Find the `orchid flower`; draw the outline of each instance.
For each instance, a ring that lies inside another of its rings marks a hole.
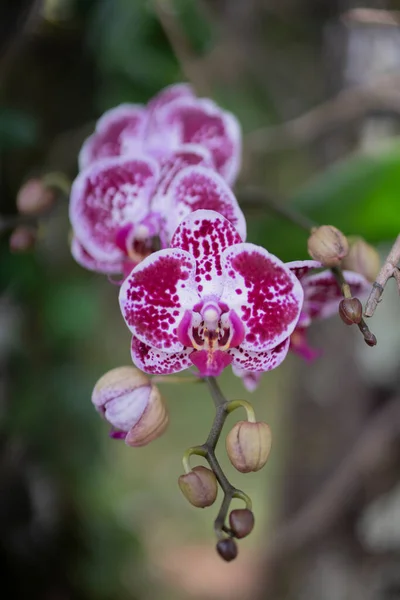
[[[237,119],[230,113],[221,109],[212,100],[196,97],[191,87],[186,84],[177,84],[166,88],[153,98],[146,106],[134,104],[123,104],[108,111],[98,120],[95,131],[83,144],[79,157],[79,166],[81,170],[102,158],[129,155],[148,154],[158,160],[163,160],[183,144],[198,144],[209,152],[213,168],[226,180],[229,185],[233,184],[240,168],[241,150],[241,130]]]
[[[299,355],[307,361],[312,361],[322,353],[308,345],[306,331],[313,321],[327,318],[338,313],[339,304],[343,296],[339,285],[330,270],[326,270],[315,273],[311,272],[322,268],[321,263],[313,260],[286,262],[286,266],[300,280],[304,293],[304,302],[297,325],[290,338],[290,350]],[[370,290],[370,283],[361,275],[351,271],[344,271],[344,275],[351,288],[353,294],[357,297],[366,296]],[[250,391],[255,390],[263,373],[234,368],[234,373],[241,377],[246,388]]]
[[[266,371],[277,367],[284,359],[288,351],[291,335],[299,318],[303,301],[303,289],[298,279],[284,263],[261,247],[243,242],[243,238],[228,219],[212,210],[198,210],[188,215],[180,224],[172,237],[170,248],[159,251],[149,256],[136,266],[121,286],[119,300],[123,316],[133,335],[131,350],[134,364],[147,373],[174,373],[195,365],[202,376],[217,376],[229,364],[251,371]]]
[[[228,219],[244,239],[246,234],[246,223],[235,196],[223,178],[210,168],[210,160],[208,152],[199,146],[183,145],[160,163],[153,158],[120,156],[100,159],[79,174],[72,186],[70,204],[70,219],[74,233],[71,249],[74,258],[85,268],[108,274],[121,273],[125,276],[144,258],[157,249],[156,238],[160,238],[161,247],[168,246],[173,233],[181,220],[191,212],[200,208],[216,210]]]

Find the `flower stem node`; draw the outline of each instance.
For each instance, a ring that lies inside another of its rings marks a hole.
[[[349,238],[350,249],[347,255],[342,262],[342,268],[356,272],[364,276],[369,282],[373,283],[380,270],[380,258],[376,249],[371,245],[366,242],[363,238],[354,236],[354,237]]]
[[[127,445],[135,447],[145,445],[162,435],[168,424],[168,415],[165,403],[158,389],[145,374],[133,367],[119,367],[104,374],[96,384],[92,394],[92,401],[98,411],[113,427],[110,436],[117,439],[124,439]]]
[[[16,253],[20,253],[27,252],[33,249],[37,240],[37,231],[34,227],[25,225],[20,225],[14,229],[10,236],[9,241],[9,245],[10,251]]]
[[[247,421],[239,421],[228,434],[226,440],[226,448],[230,461],[237,470],[243,473],[254,472],[260,470],[266,463],[270,452],[272,440],[270,428],[266,422],[259,422],[251,423]]]
[[[180,488],[183,494],[192,505],[199,508],[204,508],[212,505],[216,500],[218,489],[217,480],[213,472],[209,468],[202,466],[196,466],[189,472],[179,477],[178,482]]]
[[[247,509],[236,509],[232,511],[229,516],[229,521],[230,527],[234,535],[238,539],[243,538],[250,534],[254,527],[254,515],[252,511],[246,508]]]
[[[325,267],[334,267],[339,265],[341,261],[347,254],[349,249],[349,245],[347,239],[343,233],[335,227],[328,225],[324,225],[313,229],[308,240],[308,251],[311,257],[316,260],[321,262]]]
[[[226,538],[218,541],[216,548],[219,555],[227,562],[229,562],[233,560],[237,557],[238,551],[236,543],[232,538]]]
[[[48,211],[54,204],[56,197],[55,191],[52,188],[45,186],[43,181],[38,178],[32,178],[25,182],[19,190],[17,196],[16,201],[17,209],[20,214],[32,216]]]
[[[339,308],[339,314],[343,322],[348,325],[357,324],[361,323],[362,317],[362,304],[358,298],[345,298],[340,301]]]

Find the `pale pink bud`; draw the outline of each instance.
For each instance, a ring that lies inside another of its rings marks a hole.
[[[11,251],[16,253],[29,251],[33,249],[35,245],[37,238],[37,231],[34,227],[26,225],[20,225],[13,230],[10,236],[9,241],[9,246]]]
[[[266,463],[270,452],[272,440],[269,426],[263,422],[258,422],[254,423],[246,421],[239,421],[228,434],[226,440],[226,449],[230,460],[234,467],[241,472],[244,473],[260,470]]]
[[[360,273],[362,275],[371,283],[375,281],[380,269],[380,258],[378,252],[373,246],[369,244],[361,237],[349,238],[350,246],[349,252],[342,262],[342,268]]]
[[[213,471],[206,467],[202,466],[196,466],[189,472],[179,477],[178,482],[180,489],[188,501],[194,506],[201,508],[207,507],[213,504],[217,496],[218,488],[217,481]]]
[[[108,372],[99,379],[92,393],[92,401],[96,408],[113,427],[111,437],[125,439],[126,444],[133,446],[143,446],[160,436],[166,428],[168,423],[168,415],[164,401],[158,389],[145,374],[133,367],[119,367]]]
[[[55,201],[55,193],[53,189],[45,186],[41,179],[33,178],[25,182],[19,190],[16,199],[17,208],[20,213],[26,215],[35,215],[49,210],[53,205]]]
[[[349,247],[347,239],[341,231],[334,227],[329,225],[324,225],[317,228],[314,228],[308,240],[308,252],[312,258],[320,262],[327,267],[333,267],[338,266],[343,258],[347,255]]]

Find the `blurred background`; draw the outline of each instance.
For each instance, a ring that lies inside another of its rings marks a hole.
[[[183,450],[205,439],[214,414],[211,400],[202,386],[162,385],[170,410],[172,422],[166,434],[148,447],[135,450],[108,438],[108,428],[95,413],[89,398],[95,382],[106,370],[129,363],[129,335],[117,307],[117,289],[102,276],[82,270],[69,255],[68,199],[61,199],[41,227],[34,251],[23,254],[9,252],[10,225],[15,221],[17,191],[27,179],[56,171],[74,179],[79,148],[103,111],[122,102],[145,102],[165,85],[189,80],[199,94],[209,96],[237,115],[244,129],[244,164],[236,190],[248,220],[248,240],[263,245],[286,261],[306,258],[306,232],[270,212],[268,203],[292,206],[315,220],[340,227],[347,234],[359,234],[378,247],[384,258],[399,230],[400,151],[400,2],[331,0],[2,0],[0,4],[0,200],[1,204],[0,387],[0,567],[2,591],[20,600],[151,600],[221,599],[400,600],[400,399],[399,394],[400,304],[395,284],[390,281],[370,327],[379,339],[376,348],[368,348],[359,334],[336,318],[312,327],[309,338],[322,355],[310,365],[291,355],[278,370],[265,375],[258,390],[251,394],[227,371],[220,380],[227,397],[252,399],[259,419],[271,423],[274,439],[272,456],[263,472],[241,476],[220,457],[231,480],[253,498],[257,529],[240,544],[238,560],[225,565],[215,553],[212,523],[217,509],[198,510],[188,505],[177,487]]]

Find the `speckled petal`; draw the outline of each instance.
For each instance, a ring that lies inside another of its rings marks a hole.
[[[239,123],[234,115],[221,109],[213,101],[206,99],[192,99],[184,98],[172,103],[164,109],[163,113],[158,119],[163,121],[164,126],[173,128],[179,124],[180,143],[192,143],[199,144],[207,148],[211,152],[217,171],[222,175],[229,185],[233,184],[240,168],[241,158],[241,129]]]
[[[166,228],[167,236],[171,237],[177,226],[187,215],[196,210],[203,209],[216,211],[226,218],[235,228],[244,242],[246,235],[246,222],[244,216],[234,195],[229,187],[222,177],[210,169],[203,166],[186,167],[177,175],[173,181],[168,194],[170,209],[167,215]]]
[[[299,318],[303,300],[303,290],[299,281],[287,267],[275,256],[267,252],[264,248],[252,244],[242,243],[225,250],[222,257],[222,267],[225,275],[224,288],[220,301],[236,311],[245,328],[245,338],[241,345],[244,349],[254,351],[265,351],[270,350],[285,340],[293,331]]]
[[[314,270],[322,268],[322,264],[320,262],[312,260],[301,260],[299,261],[294,261],[285,263],[287,267],[291,270],[298,279],[301,280],[312,270]]]
[[[129,134],[129,138],[136,140],[134,149],[132,142],[130,146],[130,150],[142,151],[143,145],[143,136],[147,121],[147,113],[145,108],[139,105],[131,104],[122,104],[105,112],[97,122],[95,131],[90,137],[86,139],[80,151],[78,160],[80,171],[99,159],[114,156],[119,156],[123,151],[124,136]]]
[[[105,406],[104,417],[116,428],[127,433],[141,418],[149,402],[151,390],[151,386],[143,386],[121,395],[107,402]]]
[[[199,301],[199,297],[195,290],[194,276],[195,272],[195,261],[188,253],[178,249],[166,249],[157,252],[144,259],[130,274],[121,287],[119,299],[121,310],[128,327],[139,340],[155,348],[169,352],[180,352],[183,348],[183,344],[178,339],[177,328],[184,315],[186,310],[191,310],[195,304]]]
[[[232,366],[246,371],[257,372],[262,372],[269,371],[278,367],[283,361],[285,359],[289,349],[290,339],[289,337],[277,346],[268,351],[262,352],[254,352],[247,350],[242,346],[229,349],[228,352],[233,358]]]
[[[128,223],[137,224],[149,213],[149,203],[154,191],[159,171],[157,163],[151,159],[127,157],[114,157],[97,161],[79,174],[72,185],[70,204],[70,218],[75,234],[84,245],[87,250],[96,260],[115,262],[123,259],[123,251],[117,247],[115,241],[118,230]]]
[[[211,168],[213,165],[211,155],[207,149],[195,144],[183,144],[173,151],[165,158],[161,162],[160,175],[155,195],[152,202],[152,210],[164,215],[168,215],[170,211],[174,209],[171,204],[168,192],[172,182],[178,173],[189,166],[202,165]],[[171,234],[176,228],[177,222]]]
[[[171,241],[171,246],[187,251],[196,259],[196,275],[195,279],[198,292],[203,297],[210,294],[220,296],[223,288],[223,274],[221,260],[221,254],[228,247],[241,242],[241,238],[231,223],[217,212],[209,210],[199,210],[192,213],[181,222],[174,234]]]
[[[179,352],[168,353],[150,346],[133,337],[132,339],[131,352],[132,359],[135,365],[143,371],[150,374],[169,374],[181,371],[191,366],[190,355],[193,349],[184,349]]]
[[[304,301],[303,312],[308,315],[311,319],[321,319],[329,317],[337,312],[339,303],[343,296],[341,290],[334,277],[330,271],[323,271],[323,272],[305,277],[302,281],[304,292]],[[346,280],[350,286],[352,294],[360,299],[364,298],[370,293],[371,285],[362,275],[349,271],[344,271],[344,275]]]
[[[187,99],[196,98],[192,88],[189,84],[185,83],[180,83],[178,84],[173,84],[166,87],[162,90],[148,102],[147,107],[149,113],[153,113],[155,110],[159,110],[164,107],[179,99]]]
[[[106,261],[99,261],[93,258],[85,249],[75,236],[71,243],[71,253],[76,262],[88,270],[110,275],[115,274],[122,273],[124,269],[123,261],[112,262]]]

